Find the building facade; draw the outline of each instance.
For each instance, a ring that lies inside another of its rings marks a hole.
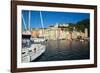
[[[57,25],[43,29],[44,28],[32,29],[31,34],[33,38],[40,37],[44,37],[49,40],[50,40],[65,39],[63,40],[67,39],[72,39],[83,38],[87,38],[88,36],[88,29],[86,29],[88,28],[84,29],[84,32],[78,31],[75,30],[71,31],[66,30],[68,26],[69,25],[62,24],[64,25]],[[75,29],[74,27],[73,29]]]

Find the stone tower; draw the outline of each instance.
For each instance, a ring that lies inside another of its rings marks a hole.
[[[88,36],[88,30],[89,29],[85,28],[85,38],[89,37]]]

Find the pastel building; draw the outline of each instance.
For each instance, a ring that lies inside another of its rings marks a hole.
[[[56,24],[56,25],[48,27],[49,28],[43,28],[45,29],[42,28],[32,29],[31,33],[33,38],[38,37],[44,37],[49,40],[53,40],[62,39],[77,39],[79,37],[84,38],[88,37],[88,32],[87,27],[84,31],[84,33],[80,31],[77,31],[74,26],[73,31],[70,31],[66,30],[69,25],[67,24],[58,24],[60,25]]]

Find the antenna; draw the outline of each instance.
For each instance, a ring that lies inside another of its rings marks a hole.
[[[23,13],[22,15],[22,19],[24,24],[25,30],[27,30],[25,20],[23,16]]]

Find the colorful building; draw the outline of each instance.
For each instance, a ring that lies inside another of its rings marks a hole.
[[[70,25],[66,24],[59,24],[61,25],[56,24],[56,25],[48,27],[49,28],[43,28],[45,29],[42,28],[32,29],[31,33],[32,37],[33,38],[40,37],[44,37],[49,40],[53,40],[62,39],[76,39],[80,37],[81,38],[87,38],[88,36],[88,29],[86,29],[88,28],[84,29],[84,32],[78,31],[75,30],[75,26],[73,29],[73,31],[68,31],[67,29],[69,28],[66,28]]]

